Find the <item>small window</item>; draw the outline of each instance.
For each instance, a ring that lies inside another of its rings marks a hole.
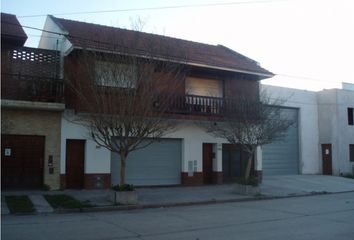
[[[126,64],[122,64],[110,62],[97,61],[95,67],[96,81],[97,85],[102,86],[110,87],[131,88],[136,88],[137,72],[135,66]]]
[[[349,160],[352,162],[354,162],[354,144],[349,144]]]
[[[350,125],[354,125],[354,108],[349,108],[347,109],[348,113],[348,124]]]

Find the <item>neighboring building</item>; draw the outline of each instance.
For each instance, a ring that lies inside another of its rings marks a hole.
[[[319,139],[321,158],[321,169],[323,174],[336,175],[348,174],[349,173],[354,174],[354,92],[354,84],[343,84],[343,89],[331,89],[318,92],[317,98],[318,102],[319,134]]]
[[[68,20],[48,16],[44,29],[48,31],[61,33],[60,35],[44,32],[40,41],[39,47],[50,49],[59,49],[65,60],[64,73],[67,77],[71,62],[80,61],[82,49],[105,53],[121,54],[123,49],[136,57],[143,58],[146,52],[151,52],[163,62],[166,55],[170,60],[188,67],[188,75],[181,81],[183,87],[174,90],[185,99],[192,99],[193,107],[176,106],[174,117],[180,122],[175,132],[167,135],[164,139],[145,148],[129,154],[127,164],[127,182],[136,185],[195,185],[226,182],[242,174],[242,170],[245,163],[245,154],[237,146],[232,148],[225,139],[216,138],[208,133],[196,123],[195,119],[202,120],[221,112],[217,109],[211,110],[211,105],[221,107],[217,103],[229,99],[233,99],[240,95],[246,95],[251,98],[259,99],[259,80],[273,76],[270,72],[262,68],[254,61],[223,46],[215,46],[156,35]],[[119,179],[119,157],[104,148],[100,147],[88,137],[88,130],[70,121],[70,115],[73,111],[80,112],[80,108],[75,104],[74,98],[66,98],[67,110],[62,119],[61,144],[61,160],[60,165],[61,183],[63,188],[84,188],[107,187],[111,184],[117,184]],[[137,39],[149,42],[151,49],[145,48],[142,43],[137,49],[134,43]],[[256,172],[260,171],[257,160],[254,165]],[[92,69],[97,64],[93,60]],[[152,46],[163,46],[156,49]],[[169,49],[161,52],[160,49]]]
[[[59,78],[60,59],[57,51],[23,47],[27,37],[15,15],[1,13],[1,153],[1,180],[3,189],[24,189],[41,188],[45,186],[55,189],[59,189],[60,143],[61,114],[65,107],[63,103],[63,81]]]
[[[289,130],[289,133],[285,140],[280,143],[275,142],[269,145],[263,146],[263,171],[264,175],[287,174],[290,172],[296,174],[319,174],[340,175],[349,173],[354,174],[354,125],[353,121],[354,117],[354,84],[343,84],[343,89],[329,89],[316,92],[264,85],[261,86],[273,97],[285,99],[284,107],[293,112],[296,120],[296,126]],[[272,154],[273,149],[277,149],[277,154]],[[297,127],[297,131],[293,130]]]

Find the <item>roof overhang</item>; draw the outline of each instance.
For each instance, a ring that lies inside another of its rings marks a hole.
[[[171,58],[171,59],[161,56],[149,56],[141,54],[131,54],[115,51],[106,50],[91,48],[85,48],[72,45],[74,46],[65,53],[66,56],[70,54],[73,50],[86,50],[95,52],[99,52],[113,54],[127,55],[128,56],[143,58],[147,59],[151,59],[159,61],[166,61],[174,63],[182,64],[186,65],[191,66],[206,68],[218,70],[232,72],[237,73],[241,73],[259,76],[261,79],[270,78],[275,76],[275,74],[269,74],[246,70],[233,68],[217,66],[210,65],[206,64],[196,63],[188,60],[184,61],[179,59],[175,59]],[[66,40],[70,41],[69,39]]]

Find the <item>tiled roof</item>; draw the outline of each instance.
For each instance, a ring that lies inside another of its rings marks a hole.
[[[27,36],[18,20],[15,15],[11,14],[3,13],[1,13],[1,35],[2,39],[10,40],[14,40],[18,42],[22,45],[24,44],[27,39]]]
[[[265,76],[272,76],[273,74],[260,66],[257,62],[221,45],[211,45],[184,40],[158,35],[123,29],[88,23],[52,17],[53,19],[63,30],[68,32],[67,39],[77,48],[86,48],[104,51],[114,51],[140,55],[147,55],[177,61],[187,62],[188,64],[197,65],[208,67],[226,69],[232,71],[243,71]]]

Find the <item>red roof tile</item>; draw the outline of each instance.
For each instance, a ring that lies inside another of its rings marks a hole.
[[[172,60],[181,61],[197,65],[228,69],[235,71],[241,71],[249,72],[261,75],[272,76],[273,74],[260,66],[257,62],[221,45],[211,45],[184,40],[158,35],[117,28],[100,25],[52,17],[55,22],[68,32],[68,39],[76,48],[88,48],[105,51],[114,51],[142,55],[147,55]]]
[[[2,40],[6,40],[9,41],[13,40],[20,44],[20,45],[24,45],[25,41],[27,40],[27,36],[18,20],[15,15],[11,14],[3,13],[1,13],[1,36]]]

